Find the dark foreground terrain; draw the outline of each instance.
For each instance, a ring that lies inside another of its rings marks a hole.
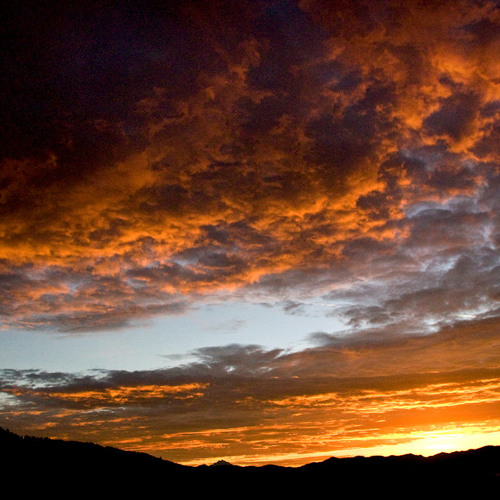
[[[413,455],[382,457],[331,458],[325,461],[298,467],[265,466],[259,467],[241,467],[230,465],[188,467],[140,453],[129,452],[90,443],[56,440],[17,435],[0,427],[0,446],[2,461],[0,472],[5,492],[13,485],[12,496],[47,493],[51,494],[52,498],[93,496],[97,498],[118,497],[194,498],[202,497],[227,498],[251,497],[270,498],[368,498],[382,495],[382,498],[469,498],[500,499],[500,447],[490,446],[462,452],[444,453],[429,457]]]

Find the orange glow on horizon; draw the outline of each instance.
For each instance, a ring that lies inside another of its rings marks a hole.
[[[179,463],[200,464],[223,459],[236,464],[300,464],[330,456],[409,453],[429,454],[500,443],[500,11],[498,0],[380,1],[287,0],[232,2],[170,2],[130,2],[79,6],[59,1],[55,16],[37,2],[25,8],[10,1],[4,31],[15,50],[3,53],[0,112],[6,123],[0,138],[0,370],[0,420],[15,431],[102,443],[150,453]],[[44,19],[44,29],[35,29],[37,20]]]
[[[440,453],[449,453],[480,448],[484,446],[500,446],[500,421],[491,427],[482,424],[463,426],[446,426],[438,430],[429,430],[423,429],[407,434],[403,432],[377,436],[375,440],[381,444],[368,444],[364,446],[360,443],[353,442],[352,446],[347,448],[335,448],[312,452],[278,453],[269,455],[265,454],[244,456],[236,455],[218,455],[214,454],[208,459],[187,460],[182,462],[183,465],[195,466],[213,463],[219,460],[224,460],[235,465],[245,466],[282,465],[280,466],[298,467],[309,463],[322,461],[332,457],[342,458],[360,456],[384,456],[413,454],[427,457]],[[133,447],[128,449],[138,451],[148,451],[147,446],[137,448]],[[153,451],[157,453],[165,449],[160,446]],[[198,442],[198,446],[202,447],[202,442]]]

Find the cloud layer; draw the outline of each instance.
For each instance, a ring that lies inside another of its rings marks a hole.
[[[291,296],[309,289],[328,291],[359,280],[398,280],[412,291],[394,290],[409,298],[408,293],[446,295],[445,272],[462,263],[455,280],[471,261],[476,283],[447,308],[454,311],[465,305],[488,307],[497,296],[494,277],[498,254],[498,150],[496,138],[499,107],[496,27],[499,13],[494,3],[447,2],[439,6],[363,4],[306,2],[209,3],[204,7],[182,2],[171,8],[143,8],[133,2],[127,7],[62,7],[51,13],[43,30],[31,29],[42,12],[13,13],[14,24],[8,30],[17,64],[8,59],[5,85],[12,99],[4,105],[5,115],[14,121],[4,134],[1,176],[2,228],[2,315],[5,326],[70,330],[116,327],[140,317],[176,310],[204,293],[255,288],[273,295],[273,285],[288,289]]]
[[[392,2],[268,1],[250,2],[89,2],[73,4],[46,2],[9,7],[1,33],[11,49],[2,62],[0,190],[0,314],[3,328],[72,332],[118,329],[152,316],[182,312],[208,298],[266,301],[293,314],[305,314],[312,298],[328,304],[329,314],[344,321],[345,332],[317,332],[310,340],[320,343],[301,353],[269,352],[253,346],[230,346],[220,351],[199,351],[200,363],[165,372],[127,374],[111,373],[84,379],[62,374],[44,389],[26,387],[48,374],[5,372],[4,389],[19,402],[35,399],[48,423],[59,412],[61,433],[74,436],[77,419],[86,430],[88,412],[101,439],[114,421],[123,421],[124,432],[150,418],[151,436],[185,434],[185,442],[172,437],[174,456],[184,459],[181,448],[203,446],[219,420],[235,419],[229,427],[243,429],[227,454],[240,453],[249,438],[254,449],[270,446],[266,437],[248,437],[259,425],[264,434],[277,435],[297,418],[297,429],[311,427],[310,446],[319,433],[307,408],[331,410],[345,432],[351,415],[378,398],[418,405],[428,398],[440,413],[441,384],[455,394],[451,406],[478,393],[496,420],[497,347],[494,332],[500,313],[500,151],[499,147],[500,81],[500,12],[496,1]],[[95,411],[102,417],[102,435],[98,428]],[[366,400],[367,390],[376,392],[373,401]],[[146,447],[146,430],[137,445]]]
[[[461,435],[498,433],[500,429],[500,387],[498,323],[496,319],[463,323],[430,336],[414,335],[392,338],[380,333],[345,340],[324,335],[317,338],[318,346],[295,354],[279,350],[267,351],[257,346],[231,345],[197,350],[194,362],[169,369],[135,372],[115,371],[72,374],[3,370],[0,389],[6,396],[1,417],[12,429],[73,439],[90,440],[127,449],[144,451],[183,463],[208,463],[220,456],[240,464],[275,462],[294,464],[307,462],[317,457],[390,446],[412,445],[427,434],[445,432],[448,428]]]

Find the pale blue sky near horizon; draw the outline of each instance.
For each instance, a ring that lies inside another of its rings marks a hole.
[[[302,349],[311,343],[307,338],[311,333],[322,332],[331,333],[343,328],[342,322],[328,314],[321,304],[309,303],[301,313],[289,314],[283,307],[258,303],[222,302],[202,304],[179,314],[160,316],[136,325],[113,330],[69,333],[30,330],[5,330],[0,333],[0,369],[33,369],[54,372],[59,371],[71,373],[97,369],[110,370],[153,370],[187,362],[192,352],[203,347],[225,346],[231,344],[258,345],[266,349],[282,348],[289,350]]]

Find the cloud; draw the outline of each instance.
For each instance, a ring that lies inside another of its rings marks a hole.
[[[498,259],[498,158],[496,141],[499,98],[496,61],[498,10],[493,2],[385,3],[383,8],[370,2],[296,2],[208,2],[205,7],[182,1],[168,7],[131,3],[126,6],[59,6],[50,17],[42,4],[29,12],[11,7],[6,32],[16,49],[6,62],[6,89],[14,101],[2,105],[8,121],[0,173],[2,288],[3,327],[49,328],[74,332],[122,327],[153,314],[178,312],[211,293],[264,295],[273,304],[276,290],[284,291],[291,305],[306,294],[323,296],[336,301],[348,324],[418,323],[418,314],[427,319],[496,310],[494,278]],[[461,282],[447,271],[476,260]],[[45,29],[32,29],[37,18],[47,18]]]
[[[433,135],[443,135],[453,142],[459,141],[465,137],[470,135],[473,130],[477,118],[479,101],[478,96],[470,93],[462,93],[458,92],[442,100],[440,108],[427,117],[423,122],[424,128],[427,132]]]
[[[490,430],[498,428],[499,418],[497,401],[500,388],[498,318],[487,318],[480,320],[464,320],[430,335],[393,333],[376,329],[363,331],[356,335],[316,334],[317,346],[301,351],[266,350],[256,345],[233,345],[197,349],[192,362],[170,368],[146,371],[96,371],[79,374],[49,373],[32,370],[2,370],[0,391],[5,395],[1,418],[13,429],[27,429],[29,433],[92,440],[129,449],[145,450],[175,461],[210,461],[211,457],[230,456],[237,461],[253,460],[274,461],[294,455],[307,461],[310,453],[332,454],[336,450],[412,441],[417,434],[443,425],[451,419],[459,429],[483,425],[486,417]]]
[[[344,323],[343,329],[310,334],[307,347],[291,351],[235,344],[197,349],[175,367],[148,371],[96,371],[79,374],[1,370],[1,419],[16,431],[112,444],[188,462],[220,457],[241,462],[310,455],[414,440],[416,435],[453,422],[462,429],[499,430],[498,332],[500,284],[499,19],[497,1],[291,1],[217,2],[43,3],[7,6],[1,33],[10,48],[0,62],[2,78],[0,157],[0,316],[3,328],[82,333],[124,328],[158,315],[185,313],[205,299],[250,300],[297,315],[317,314],[320,302],[326,315]],[[216,325],[228,331],[241,327],[240,319]]]

